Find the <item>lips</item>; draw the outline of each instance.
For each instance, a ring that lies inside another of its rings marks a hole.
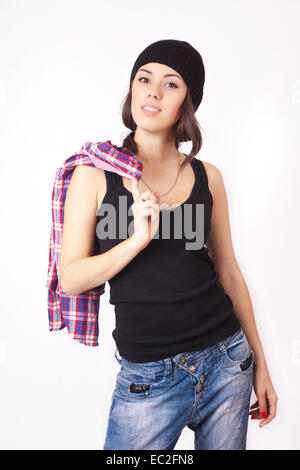
[[[143,105],[142,108],[143,109],[145,108],[143,107],[147,107],[154,108],[155,110],[162,111],[160,110],[162,109],[157,106],[156,106],[149,104],[145,104],[147,105]]]
[[[143,113],[148,116],[151,117],[157,116],[159,114],[160,110],[157,110],[153,111],[143,108],[142,109]]]

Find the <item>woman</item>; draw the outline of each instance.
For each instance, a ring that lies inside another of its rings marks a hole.
[[[248,290],[235,258],[231,237],[226,195],[221,172],[213,165],[195,158],[201,147],[202,139],[195,113],[202,99],[205,73],[201,55],[186,41],[162,40],[151,44],[138,56],[131,73],[129,92],[124,104],[122,117],[125,125],[133,131],[123,141],[123,146],[134,152],[143,166],[142,178],[138,182],[134,177],[130,181],[118,174],[97,168],[78,166],[74,171],[65,204],[65,216],[60,266],[61,285],[65,292],[82,292],[107,280],[110,284],[110,302],[115,305],[116,325],[113,335],[117,347],[115,355],[121,365],[112,399],[104,449],[173,449],[184,427],[188,426],[195,434],[195,449],[245,449],[249,416],[261,420],[260,427],[275,418],[277,401],[256,327]],[[96,228],[101,263],[90,255]],[[190,139],[193,145],[191,153],[186,155],[178,151],[179,143]],[[253,384],[258,400],[249,408]]]

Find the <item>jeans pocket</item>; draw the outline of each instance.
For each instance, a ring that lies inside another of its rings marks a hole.
[[[247,373],[251,371],[253,367],[254,359],[254,354],[244,332],[241,327],[238,333],[234,334],[226,340],[222,342],[223,347],[219,359],[219,363],[222,368],[232,373]]]
[[[244,333],[242,329],[239,334],[231,339],[227,342],[225,343],[226,347],[225,351],[228,357],[228,359],[234,362],[240,362],[244,360],[250,353],[250,346]]]
[[[143,368],[142,366],[134,365],[134,367],[128,366],[128,360],[125,365],[123,360],[121,363],[121,369],[117,375],[116,388],[116,393],[125,399],[130,400],[143,400],[141,399],[156,397],[162,394],[166,389],[170,383],[172,374],[167,374],[165,368],[160,366],[156,368],[147,367]]]

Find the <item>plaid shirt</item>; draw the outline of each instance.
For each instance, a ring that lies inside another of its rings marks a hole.
[[[64,202],[73,171],[77,165],[86,165],[114,172],[129,178],[135,177],[139,180],[142,174],[143,164],[138,161],[134,153],[123,147],[118,147],[108,141],[95,143],[87,142],[83,145],[80,151],[67,158],[62,166],[57,169],[52,194],[52,223],[50,236],[49,251],[48,274],[46,286],[48,290],[48,318],[50,331],[57,331],[66,327],[72,338],[88,346],[98,346],[98,336],[99,332],[98,323],[100,297],[105,291],[105,283],[75,296],[66,295],[61,288],[59,276],[59,263],[63,230],[64,212]],[[92,255],[97,255],[96,236]]]

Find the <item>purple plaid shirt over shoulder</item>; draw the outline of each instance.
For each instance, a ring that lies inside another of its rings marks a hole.
[[[61,167],[57,169],[55,177],[51,200],[52,222],[50,235],[49,250],[48,273],[46,286],[48,290],[48,319],[50,331],[57,331],[67,327],[68,332],[72,338],[88,346],[98,346],[99,326],[99,313],[100,297],[105,291],[105,283],[84,292],[76,296],[68,296],[61,288],[59,274],[59,263],[63,230],[64,212],[64,204],[68,187],[74,170],[77,165],[86,165],[110,171],[129,178],[135,177],[139,180],[142,174],[143,164],[138,161],[134,153],[123,147],[118,147],[109,140],[96,143],[87,142],[82,146],[80,151],[67,158]],[[96,245],[92,254],[96,253]]]

